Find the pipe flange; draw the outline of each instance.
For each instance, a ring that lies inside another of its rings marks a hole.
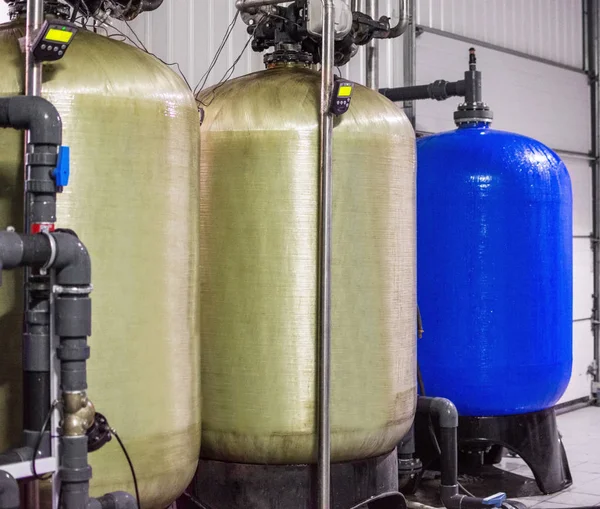
[[[56,260],[57,252],[57,246],[55,238],[50,233],[46,231],[42,231],[41,234],[45,236],[48,240],[51,248],[51,253],[50,257],[46,263],[40,268],[39,273],[43,276],[47,275],[48,270],[52,267]]]
[[[482,103],[474,105],[469,105],[464,103],[458,106],[458,110],[454,113],[454,120],[456,125],[459,126],[467,124],[480,123],[491,124],[493,120],[494,116],[488,105]]]

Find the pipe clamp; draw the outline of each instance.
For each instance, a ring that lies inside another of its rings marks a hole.
[[[93,285],[85,286],[67,286],[53,285],[53,293],[59,294],[76,295],[89,295],[93,290]]]
[[[45,236],[48,240],[50,245],[51,250],[51,254],[49,259],[40,269],[40,275],[45,276],[56,260],[57,252],[57,247],[55,238],[47,231],[42,231],[41,234]]]

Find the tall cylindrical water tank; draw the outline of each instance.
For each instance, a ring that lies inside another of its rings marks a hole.
[[[425,334],[419,344],[418,358],[427,394],[453,400],[462,416],[496,416],[528,413],[552,407],[564,392],[570,379],[572,358],[572,200],[570,179],[566,167],[554,152],[535,140],[515,134],[494,130],[482,125],[468,125],[455,131],[426,137],[418,141],[418,299],[422,312]]]
[[[195,472],[200,444],[199,326],[197,302],[198,278],[198,196],[197,169],[199,118],[194,98],[182,80],[155,58],[121,42],[80,29],[64,58],[43,68],[43,93],[59,110],[64,123],[64,143],[71,147],[71,183],[58,198],[58,227],[74,229],[90,250],[93,267],[93,328],[88,382],[90,398],[118,431],[131,456],[135,468],[144,509],[165,509],[185,488]],[[22,316],[22,274],[6,274],[0,293],[3,353],[0,357],[0,449],[19,444],[21,424],[20,336]],[[0,130],[0,228],[22,225],[23,176],[22,133]],[[89,456],[93,470],[92,493],[97,496],[116,489],[134,493],[131,472],[115,440]],[[18,40],[24,33],[21,21],[0,26],[0,96],[22,94],[24,63]]]
[[[310,463],[316,460],[317,243],[319,172],[319,112],[320,74],[304,68],[283,66],[233,80],[200,97],[206,105],[206,117],[201,130],[201,299],[203,423],[202,457],[239,463],[280,464]],[[349,112],[336,119],[334,131],[332,303],[332,371],[331,416],[333,461],[370,458],[393,450],[412,423],[415,407],[415,243],[415,197],[414,132],[405,115],[383,96],[357,85]]]

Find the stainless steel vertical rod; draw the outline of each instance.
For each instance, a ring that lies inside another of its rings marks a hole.
[[[596,362],[594,376],[594,382],[600,382],[600,330],[599,326],[600,318],[600,244],[598,240],[600,236],[600,109],[600,84],[599,80],[600,66],[600,9],[597,0],[588,0],[585,4],[587,8],[587,51],[588,61],[587,65],[590,88],[591,105],[592,151],[593,161],[591,162],[592,176],[593,220],[593,241],[592,245],[594,265],[594,294],[593,317],[594,357]],[[594,390],[594,396],[598,397],[598,392]]]
[[[322,69],[320,116],[320,185],[319,208],[319,270],[318,293],[318,468],[318,509],[330,509],[330,468],[331,458],[330,427],[331,317],[331,260],[332,238],[332,180],[333,116],[330,111],[333,89],[335,19],[334,0],[323,0]]]
[[[366,86],[375,90],[379,90],[379,51],[378,42],[376,39],[372,39],[366,47]],[[366,13],[374,19],[377,19],[377,0],[366,0]]]
[[[25,77],[25,95],[32,96],[40,96],[42,91],[42,63],[36,63],[30,50],[36,35],[36,31],[39,30],[44,20],[44,0],[27,0],[26,25]],[[25,188],[24,203],[24,231],[30,233],[30,210],[28,196]],[[26,132],[24,153],[25,151],[24,163],[26,162],[27,152],[29,141],[29,132]],[[26,182],[28,178],[26,164],[24,167],[24,181]]]
[[[406,12],[408,19],[407,31],[404,36],[403,44],[404,56],[404,87],[412,86],[416,86],[416,19],[415,15],[416,11],[416,0],[406,0]],[[408,117],[414,128],[416,120],[415,101],[408,101],[404,103],[404,110]]]

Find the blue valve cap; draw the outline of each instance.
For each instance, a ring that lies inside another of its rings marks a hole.
[[[494,507],[501,507],[504,502],[506,501],[507,497],[505,493],[500,492],[498,493],[490,496],[483,499],[483,504],[487,506]]]
[[[56,169],[54,170],[53,174],[56,186],[60,188],[67,186],[69,182],[70,172],[70,147],[66,146],[61,146],[58,153],[58,157]]]

